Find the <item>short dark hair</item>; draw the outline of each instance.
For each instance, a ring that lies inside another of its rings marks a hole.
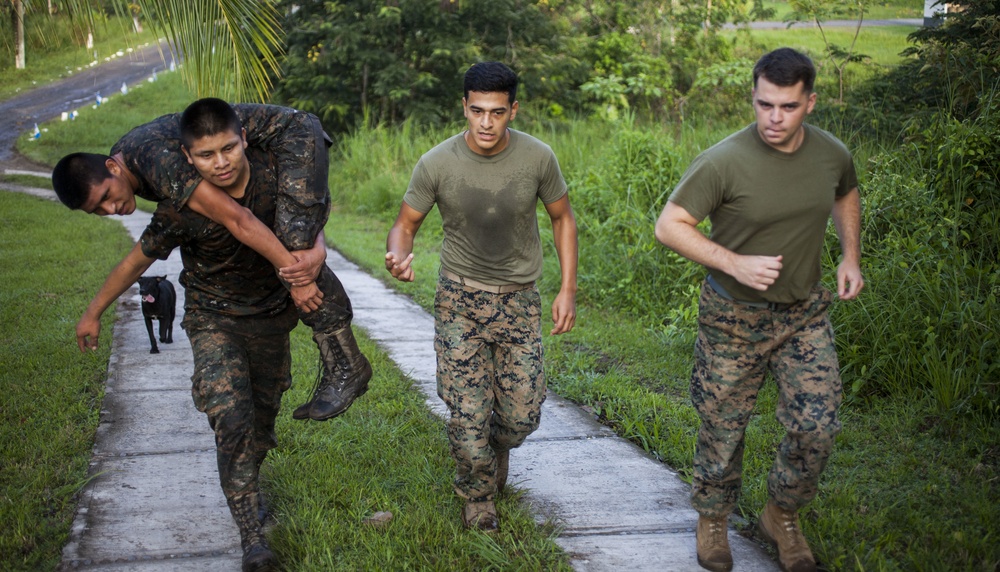
[[[508,94],[509,103],[513,104],[516,98],[518,79],[516,74],[507,66],[500,62],[480,62],[472,65],[466,72],[464,78],[464,96],[467,100],[470,92],[491,93],[499,92]]]
[[[80,209],[88,197],[92,187],[112,176],[105,162],[110,158],[106,155],[79,152],[67,155],[58,162],[53,170],[52,177],[53,187],[60,201],[69,208],[74,210]]]
[[[788,47],[777,49],[762,56],[753,68],[753,84],[756,88],[759,77],[763,77],[769,82],[782,87],[790,87],[802,82],[807,93],[812,93],[816,75],[816,71],[812,61],[808,56]]]
[[[204,98],[195,101],[186,108],[182,114],[180,122],[181,132],[181,142],[185,147],[190,148],[193,142],[200,138],[226,132],[232,132],[238,134],[242,133],[242,124],[234,109],[226,101],[216,98]]]

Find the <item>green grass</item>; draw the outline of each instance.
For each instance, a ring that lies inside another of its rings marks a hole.
[[[108,153],[112,145],[130,129],[165,114],[180,112],[195,98],[183,83],[179,73],[160,73],[156,82],[139,84],[125,95],[118,94],[109,98],[108,102],[95,109],[90,106],[82,108],[77,119],[68,121],[54,120],[39,127],[43,129],[42,137],[33,141],[26,132],[18,139],[17,148],[20,153],[42,164],[54,165],[64,155],[74,152]]]
[[[863,27],[859,33],[855,47],[855,53],[869,56],[871,63],[888,67],[900,63],[902,59],[899,54],[908,46],[907,36],[917,28],[905,26],[888,26],[884,27]],[[810,54],[821,72],[824,64],[825,47],[822,34],[817,28],[798,28],[786,30],[753,30],[751,34],[755,41],[762,43],[768,50],[783,46],[790,47]],[[828,41],[845,49],[849,48],[854,36],[854,28],[828,28],[824,30]],[[737,32],[724,32],[731,36],[736,36]]]
[[[452,487],[454,465],[450,458],[443,420],[428,412],[422,396],[379,348],[367,340],[361,340],[361,349],[372,359],[374,376],[368,393],[335,421],[320,423],[293,421],[289,410],[308,398],[316,368],[316,351],[304,326],[293,332],[294,385],[284,398],[284,410],[278,424],[280,446],[263,468],[263,482],[277,512],[278,523],[269,537],[286,570],[569,570],[564,553],[550,540],[556,530],[549,524],[537,525],[516,494],[498,500],[498,510],[504,526],[495,538],[462,530],[458,516],[462,506]],[[392,513],[392,520],[384,527],[367,526],[362,520],[384,510]]]
[[[918,0],[889,0],[881,2],[866,2],[868,5],[865,20],[881,19],[914,18],[923,18],[923,4]],[[790,2],[781,0],[764,0],[764,8],[775,10],[775,15],[770,20],[783,21],[792,10]]]
[[[916,388],[900,399],[874,396],[849,402],[842,410],[845,426],[821,484],[820,496],[803,514],[803,525],[821,561],[831,570],[994,570],[1000,561],[995,522],[1000,515],[1000,433],[989,417],[941,416],[932,400]],[[640,316],[630,306],[593,305],[594,293],[581,289],[577,329],[568,335],[545,338],[547,378],[554,391],[590,408],[604,422],[689,478],[698,420],[688,396],[695,322],[688,300],[643,305]],[[744,495],[738,511],[752,522],[766,500],[765,480],[783,431],[774,416],[777,390],[770,381],[760,394],[756,412],[748,429]],[[597,188],[586,173],[589,168],[600,167],[603,155],[618,151],[612,133],[623,127],[577,122],[568,129],[554,129],[542,134],[560,157],[566,157],[565,172],[577,205]],[[383,238],[394,213],[356,214],[345,208],[333,215],[326,235],[345,254],[388,283],[392,283],[382,265]],[[425,308],[431,308],[437,241],[418,234],[418,282],[402,286]],[[383,147],[373,144],[371,134],[359,134],[355,142],[344,141],[340,149],[363,148],[372,156],[394,155],[396,149],[414,147],[410,152],[418,156],[428,144],[421,138],[390,137]],[[721,126],[709,133],[693,124],[674,130],[683,163],[725,134]],[[385,180],[405,179],[408,167],[395,174],[371,170],[379,176],[367,178],[352,175],[354,183],[344,194],[366,195],[371,184],[383,195]],[[334,179],[338,170],[361,174],[370,160],[348,151],[334,165]],[[652,265],[665,282],[678,272],[655,261],[660,252],[644,254],[637,264]],[[542,299],[551,301],[556,283],[550,276],[558,265],[549,251]],[[599,261],[584,257],[581,261],[581,278]],[[625,275],[626,261],[616,257],[618,276]],[[658,328],[636,327],[662,318],[665,322]],[[595,131],[604,135],[604,145],[593,145]],[[396,203],[404,189],[395,188]],[[578,208],[578,222],[587,218]],[[422,233],[433,228],[428,220]],[[639,290],[634,284],[622,292]]]
[[[411,390],[396,392],[406,383],[371,345],[363,347],[374,356],[378,382],[369,394],[335,424],[296,425],[283,415],[279,428],[284,445],[264,470],[280,519],[271,537],[281,557],[296,569],[359,569],[425,569],[501,568],[498,558],[515,558],[513,568],[544,569],[565,564],[545,539],[551,528],[534,529],[515,502],[502,501],[500,511],[513,527],[494,541],[456,531],[458,504],[449,491],[450,472],[440,423],[413,404],[423,400]],[[829,570],[996,570],[1000,562],[1000,434],[994,417],[942,413],[920,386],[892,398],[878,393],[848,401],[842,409],[844,428],[823,478],[819,497],[803,513],[803,526],[820,560]],[[592,303],[600,294],[581,289],[578,326],[571,334],[545,338],[547,376],[551,389],[592,409],[606,423],[688,477],[698,421],[687,395],[695,324],[688,296],[642,305],[639,311],[621,304]],[[416,157],[456,128],[428,132],[411,126],[348,137],[339,143],[330,177],[338,205],[326,230],[328,240],[353,260],[430,308],[439,241],[437,212],[424,223],[416,247],[417,283],[394,283],[383,268],[384,241]],[[542,126],[519,122],[518,127],[539,135],[556,149],[577,205],[600,184],[606,165],[630,165],[621,158],[607,156],[623,126],[582,121]],[[748,429],[744,495],[738,510],[752,521],[765,502],[764,480],[782,432],[774,417],[776,390],[769,382],[760,394],[756,412]],[[659,128],[641,127],[653,139],[670,138],[683,164],[736,127],[725,122],[706,130],[704,120]],[[679,272],[660,250],[640,251],[627,242],[607,260],[581,259],[581,277],[594,274],[598,262],[621,268],[648,266],[659,286],[669,287]],[[310,384],[314,352],[300,327],[296,332],[296,385],[285,406],[299,404]],[[59,158],[76,139],[70,132],[62,143],[43,136],[33,151]],[[387,529],[373,530],[356,524],[365,517],[385,509],[396,515]],[[557,266],[550,246],[542,286],[544,301],[552,300]],[[818,39],[817,31],[777,32],[772,41],[779,44]],[[619,282],[620,291],[641,296],[647,282]],[[118,113],[98,117],[109,131],[121,133],[129,126],[113,125]],[[878,53],[877,62],[891,64],[897,45]],[[883,29],[894,35],[891,42],[903,42],[906,31]],[[649,224],[635,227],[635,236],[648,238]],[[619,200],[624,188],[608,188],[610,199]],[[848,134],[852,148],[868,144]],[[158,115],[184,104],[155,108]],[[44,149],[55,142],[64,147],[57,152]],[[79,122],[77,130],[99,129]],[[860,155],[858,168],[870,166]],[[872,326],[894,328],[892,322]]]
[[[114,312],[105,314],[99,352],[81,355],[75,341],[75,323],[109,271],[133,243],[119,224],[73,212],[56,203],[0,190],[0,339],[0,426],[0,523],[0,570],[54,569],[68,536],[78,493],[85,480],[104,389]]]
[[[51,179],[44,177],[37,177],[29,175],[14,175],[0,174],[0,185],[7,183],[18,186],[33,187],[52,190],[52,184]]]
[[[13,54],[8,50],[0,50],[5,56],[0,68],[0,100],[9,98],[33,86],[46,83],[72,75],[90,66],[95,60],[100,61],[118,52],[126,52],[156,41],[156,36],[149,27],[142,34],[136,34],[131,27],[131,23],[113,19],[98,26],[93,48],[89,50],[83,45],[64,45],[56,46],[48,45],[43,48],[28,47],[26,51],[26,69],[15,69],[13,65]]]

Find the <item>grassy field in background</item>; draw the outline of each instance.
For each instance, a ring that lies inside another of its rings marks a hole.
[[[884,0],[880,2],[866,2],[867,8],[865,17],[867,20],[905,18],[921,18],[923,14],[923,3],[919,0]],[[792,10],[790,3],[786,0],[763,0],[764,7],[775,11],[775,15],[772,20],[783,21]]]

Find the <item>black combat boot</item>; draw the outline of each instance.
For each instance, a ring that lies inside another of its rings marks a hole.
[[[323,378],[323,375],[327,369],[324,365],[322,358],[320,358],[316,379],[310,392],[311,396],[309,400],[294,409],[292,415],[293,419],[298,420],[305,420],[310,418],[309,414],[312,404]]]
[[[319,347],[324,365],[322,379],[313,395],[309,412],[309,418],[320,421],[332,418],[346,411],[355,400],[368,390],[368,382],[372,376],[372,369],[369,361],[360,350],[349,325],[329,333],[317,333],[313,335]],[[336,364],[335,370],[330,364]]]
[[[268,546],[257,514],[257,493],[248,493],[227,500],[231,513],[239,528],[242,550],[242,572],[271,572],[277,569],[277,558]]]

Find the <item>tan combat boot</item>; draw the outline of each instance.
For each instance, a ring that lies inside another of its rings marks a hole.
[[[466,529],[476,529],[482,532],[489,533],[494,533],[498,531],[499,527],[499,521],[497,511],[493,501],[483,501],[479,502],[467,501],[463,507],[462,516],[462,520],[463,524]]]
[[[696,531],[697,551],[697,560],[700,566],[714,572],[730,572],[734,566],[730,547],[728,540],[728,526],[726,517],[712,518],[700,515]]]
[[[777,546],[779,557],[779,566],[783,572],[813,572],[817,570],[815,560],[806,540],[799,527],[798,511],[794,510],[786,510],[775,504],[773,500],[769,500],[759,520],[759,528],[763,535],[768,541]]]

